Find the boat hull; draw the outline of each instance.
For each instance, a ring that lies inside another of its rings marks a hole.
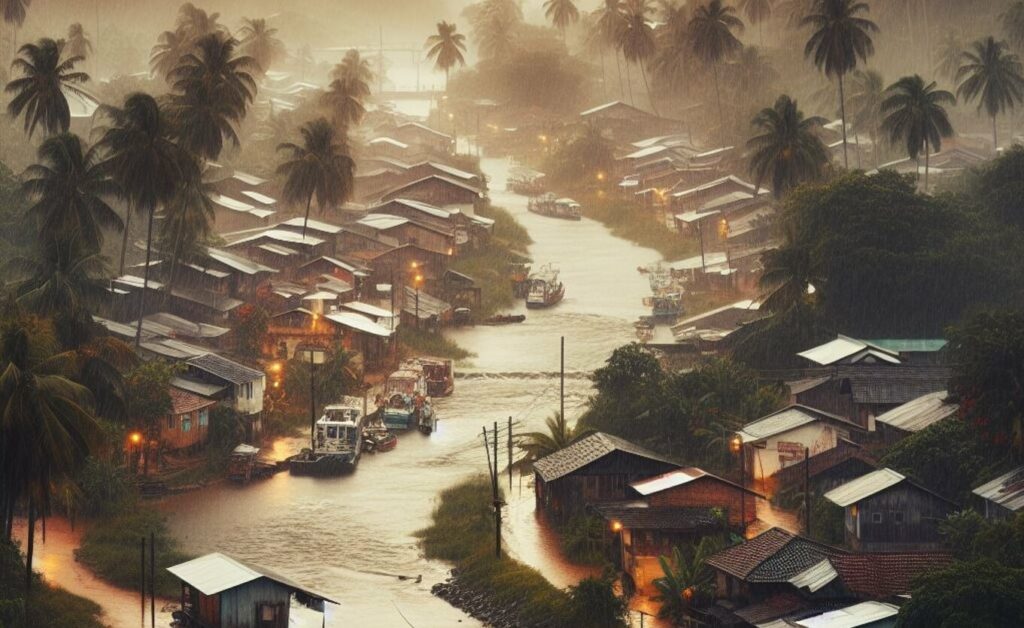
[[[565,292],[561,290],[555,293],[550,294],[542,301],[532,301],[528,299],[525,306],[529,309],[541,309],[551,307],[562,301]]]
[[[319,477],[345,475],[353,472],[356,468],[359,458],[358,453],[330,454],[314,454],[310,455],[306,452],[292,457],[288,459],[289,472],[294,475],[315,476]]]

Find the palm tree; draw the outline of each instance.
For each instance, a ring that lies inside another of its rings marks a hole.
[[[620,99],[624,99],[621,71],[618,54],[618,47],[621,32],[625,26],[625,17],[622,0],[604,0],[603,4],[595,12],[595,30],[593,35],[600,43],[603,49],[611,47],[615,58],[620,95]]]
[[[854,133],[859,155],[859,133],[866,133],[872,142],[872,150],[876,167],[878,160],[878,149],[877,132],[881,125],[882,120],[881,109],[885,89],[883,77],[875,70],[857,70],[851,72],[852,89],[849,101],[853,112],[852,116],[851,129]]]
[[[738,6],[739,10],[743,11],[749,22],[758,26],[760,47],[764,48],[763,27],[764,23],[771,19],[773,8],[773,0],[739,0]]]
[[[692,50],[705,65],[712,66],[720,125],[720,132],[724,135],[725,129],[719,82],[718,66],[720,62],[742,49],[742,44],[732,30],[743,30],[742,21],[736,16],[734,7],[723,5],[722,0],[712,0],[707,4],[699,6],[690,21]]]
[[[327,91],[322,94],[322,102],[331,112],[333,122],[341,128],[347,129],[360,123],[366,112],[360,93],[359,83],[338,78],[332,81]]]
[[[143,273],[143,288],[140,295],[136,339],[136,347],[140,341],[146,289],[147,291],[153,239],[153,218],[157,208],[168,204],[182,184],[199,179],[198,165],[189,153],[171,140],[171,127],[155,99],[147,94],[135,93],[127,97],[121,109],[103,105],[98,113],[109,120],[110,125],[103,130],[98,146],[107,152],[106,164],[128,201],[128,212],[125,221],[125,238],[122,243],[120,274],[124,273],[124,262],[131,211],[147,213],[146,261]]]
[[[960,67],[963,54],[964,46],[963,40],[956,31],[951,31],[942,38],[938,44],[937,51],[938,61],[935,69],[936,73],[950,81],[955,83],[957,73]]]
[[[1012,109],[1024,99],[1024,69],[1017,55],[1009,52],[1004,42],[998,42],[991,36],[972,44],[971,50],[963,52],[962,63],[956,76],[958,82],[957,95],[963,96],[966,101],[977,100],[979,114],[983,108],[992,120],[993,143],[994,151],[998,152],[998,141],[996,123],[996,116],[1008,109]]]
[[[524,452],[524,457],[518,462],[531,464],[534,462],[566,447],[583,434],[577,432],[574,428],[569,426],[560,412],[556,412],[545,420],[546,432],[531,432],[522,435],[522,439],[518,442],[517,447]]]
[[[190,2],[187,2],[180,7],[177,19],[176,28],[188,38],[194,40],[212,34],[225,33],[227,29],[217,21],[221,15],[217,13],[207,14],[205,10],[197,7]]]
[[[102,246],[104,228],[120,230],[124,229],[124,223],[107,201],[118,195],[119,191],[95,150],[86,150],[78,136],[68,132],[46,139],[38,150],[38,162],[25,170],[27,178],[22,187],[35,202],[27,211],[37,222],[41,241],[50,238],[65,239],[72,234],[81,241],[87,252],[98,252]]]
[[[483,15],[473,28],[473,35],[478,47],[480,58],[491,59],[505,58],[513,52],[514,48],[516,31],[515,26],[518,22],[515,17],[504,11],[494,11]]]
[[[465,36],[456,32],[456,24],[442,21],[437,24],[437,34],[429,36],[426,43],[427,57],[435,60],[436,68],[444,70],[446,79],[445,85],[447,90],[450,71],[452,67],[465,65],[464,53],[466,49],[465,42]]]
[[[169,258],[170,268],[166,284],[167,294],[171,293],[176,283],[177,272],[181,264],[199,259],[212,232],[211,225],[214,220],[214,211],[212,203],[200,177],[193,177],[180,185],[171,201],[165,206],[158,236],[158,249]],[[197,169],[193,174],[199,174]]]
[[[784,94],[778,98],[773,107],[764,109],[753,119],[752,124],[760,133],[749,140],[746,147],[751,150],[750,169],[755,178],[755,185],[759,188],[766,181],[771,181],[773,192],[777,199],[802,183],[820,178],[829,160],[829,152],[816,131],[824,121],[819,118],[805,118],[794,100]]]
[[[74,67],[83,58],[71,57],[62,60],[62,43],[44,37],[36,43],[24,44],[19,51],[19,55],[12,63],[12,68],[20,70],[22,76],[10,81],[4,89],[13,96],[6,109],[13,118],[25,114],[24,128],[31,138],[37,125],[41,124],[47,135],[68,131],[70,124],[70,111],[64,90],[85,98],[91,98],[76,86],[89,80],[89,76],[83,72],[75,72]]]
[[[9,524],[16,502],[23,499],[27,502],[28,520],[28,537],[26,551],[26,588],[31,588],[35,525],[38,514],[48,512],[51,485],[70,476],[98,446],[102,431],[92,413],[92,400],[88,390],[62,375],[72,367],[74,356],[69,353],[58,353],[58,347],[52,327],[41,320],[26,316],[8,306],[8,312],[0,328],[0,478],[0,505],[4,513],[5,523]]]
[[[346,139],[338,136],[334,128],[326,119],[320,118],[306,124],[300,130],[303,144],[285,143],[278,146],[278,150],[286,152],[290,157],[279,166],[277,172],[286,178],[283,192],[286,202],[296,204],[305,201],[306,207],[302,235],[305,236],[312,200],[315,195],[321,213],[329,206],[335,206],[349,199],[353,190],[354,162],[349,154]]]
[[[342,61],[333,68],[330,75],[333,80],[340,80],[348,82],[353,93],[361,100],[371,96],[371,85],[374,80],[374,73],[368,60],[362,58],[358,50],[350,49],[345,54]]]
[[[268,27],[266,20],[261,18],[254,19],[244,18],[242,27],[238,31],[241,53],[254,59],[261,73],[266,73],[274,62],[286,55],[284,45],[277,35],[277,29]]]
[[[688,84],[692,68],[691,41],[689,27],[689,12],[683,7],[673,5],[664,8],[664,26],[656,29],[658,51],[652,63],[653,72],[671,89],[677,89]]]
[[[1016,0],[1010,6],[1000,17],[1005,35],[1010,42],[1019,50],[1024,48],[1024,0]]]
[[[81,23],[74,23],[69,26],[65,41],[63,53],[68,57],[80,57],[84,59],[93,53],[93,48],[92,44]]]
[[[566,29],[571,25],[577,22],[580,16],[577,8],[572,0],[545,0],[544,6],[545,12],[545,17],[552,22],[553,26],[559,29],[562,34],[563,42],[566,38]]]
[[[177,67],[180,60],[191,48],[192,42],[181,30],[165,31],[159,36],[157,44],[152,48],[149,62],[152,73],[167,78],[173,70]]]
[[[222,151],[225,138],[238,147],[239,141],[235,125],[245,117],[247,105],[253,100],[257,87],[251,72],[257,68],[255,60],[248,56],[235,56],[237,40],[219,33],[202,36],[196,43],[194,52],[185,54],[168,77],[175,92],[170,99],[169,115],[175,126],[175,136],[182,147],[204,159],[216,159]]]
[[[27,10],[32,0],[0,0],[0,18],[2,18],[3,22],[12,26],[13,37],[12,38],[13,46],[12,51],[17,48],[17,30],[22,26],[27,15]]]
[[[761,307],[774,314],[780,314],[805,305],[813,294],[818,294],[824,286],[825,276],[812,250],[807,247],[794,243],[791,237],[785,246],[766,252],[763,256],[764,271],[757,284],[764,293]]]
[[[929,160],[930,152],[941,150],[941,138],[953,136],[953,131],[945,106],[955,104],[956,100],[952,93],[938,89],[934,81],[928,84],[918,75],[902,77],[887,89],[887,95],[880,108],[885,117],[882,124],[882,130],[893,144],[904,143],[910,158],[916,160],[923,150],[925,157],[925,189],[928,189]]]
[[[705,560],[721,548],[722,542],[713,536],[704,536],[691,550],[692,555],[688,556],[677,546],[673,547],[671,559],[665,556],[659,556],[659,563],[663,572],[663,576],[653,581],[659,593],[653,600],[662,602],[657,616],[664,618],[671,618],[681,620],[685,612],[698,596],[703,597],[709,594],[714,580],[714,572],[707,567]]]
[[[626,61],[628,74],[628,64],[632,62],[638,64],[640,68],[651,109],[657,116],[658,112],[653,100],[646,73],[646,63],[653,57],[657,50],[653,29],[647,20],[647,14],[650,10],[645,0],[627,0],[625,7],[625,21],[619,35],[619,46]]]
[[[871,34],[879,30],[873,22],[859,15],[870,12],[869,4],[860,0],[815,0],[813,12],[803,18],[801,25],[811,26],[814,30],[803,51],[828,78],[836,77],[838,81],[843,142],[844,167],[849,167],[848,159],[844,80],[845,75],[856,67],[859,62],[864,62],[874,51]]]

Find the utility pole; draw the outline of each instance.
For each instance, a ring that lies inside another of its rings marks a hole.
[[[315,369],[314,362],[314,352],[311,348],[309,351],[310,359],[310,395],[311,393],[310,406],[311,434],[311,443],[310,450],[311,452],[315,451],[315,426],[316,422],[315,411],[315,388],[314,373]]]
[[[565,339],[563,335],[560,340],[560,414],[563,424],[566,420],[565,413]]]
[[[811,531],[811,506],[809,480],[809,448],[805,448],[805,459],[804,463],[805,477],[804,487],[805,507],[805,534],[810,537]]]
[[[155,551],[156,547],[155,542],[155,532],[151,530],[150,537],[150,580],[149,584],[150,590],[150,594],[151,628],[156,628],[155,617]]]
[[[508,469],[509,491],[512,492],[512,470],[513,448],[512,425],[512,418],[510,415],[508,418],[508,458],[509,462]]]
[[[746,508],[745,473],[745,453],[743,444],[741,440],[739,452],[740,463],[741,509],[741,527],[745,537],[747,527],[745,513]]]
[[[140,593],[141,615],[141,622],[144,626],[145,614],[146,590],[146,539],[144,536],[140,538]]]
[[[502,503],[498,494],[498,425],[496,420],[493,425],[494,435],[493,441],[494,455],[494,471],[492,488],[493,496],[493,504],[495,516],[495,557],[501,559],[501,509]]]

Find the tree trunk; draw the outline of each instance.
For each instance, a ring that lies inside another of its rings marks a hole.
[[[631,76],[630,71],[630,65],[628,59],[624,59],[626,69],[627,89],[628,94],[629,98],[629,103],[631,106],[635,106],[633,93],[632,88]]]
[[[144,271],[144,278],[143,285],[139,300],[139,309],[135,341],[135,346],[138,350],[141,340],[141,335],[145,305],[145,298],[148,287],[152,246],[152,234],[155,210],[155,207],[149,209],[146,246],[146,253]]]
[[[724,117],[722,107],[718,73],[717,68],[718,63],[713,63],[713,70],[714,80],[716,95],[720,129],[719,128],[720,135],[720,139],[723,148],[725,145],[725,140]]]
[[[119,276],[123,276],[125,271],[125,263],[126,249],[128,241],[131,214],[132,214],[130,201],[127,205],[122,243],[122,249],[120,257],[119,272]]]
[[[639,64],[640,66],[645,87],[648,97],[650,106],[655,115],[661,117],[654,102],[653,97],[651,92],[646,74],[645,66],[642,60]]]
[[[855,133],[855,151],[858,169],[863,169],[861,157],[861,148],[859,140],[859,133]]]
[[[308,197],[307,204],[305,214],[302,233],[302,237],[305,238],[308,220],[310,213],[311,203],[313,196],[312,192]]]
[[[622,78],[621,66],[619,62],[619,57],[617,49],[613,55],[615,59],[617,73],[618,83],[620,94],[620,101],[626,100],[623,89]]]
[[[998,155],[998,146],[997,129],[996,116],[993,114],[992,119],[993,144],[994,148],[993,151],[995,155]]]
[[[608,97],[608,91],[607,84],[606,67],[605,51],[603,46],[602,46],[599,53],[600,54],[602,75],[602,92],[606,100]]]
[[[926,137],[925,142],[925,170],[924,187],[924,191],[927,195],[929,188],[929,178],[930,156],[930,150],[929,141]]]
[[[28,504],[28,529],[26,559],[26,579],[25,583],[26,592],[31,591],[32,577],[32,568],[34,551],[35,529],[35,511],[33,499],[30,496]]]
[[[843,74],[839,74],[839,89],[842,131],[844,164],[844,168],[849,169],[848,160],[847,133],[846,122],[845,100],[844,81]]]

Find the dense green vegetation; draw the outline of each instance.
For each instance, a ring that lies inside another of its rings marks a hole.
[[[398,341],[403,348],[412,354],[425,355],[460,360],[471,358],[474,354],[462,348],[458,344],[438,333],[405,325],[401,325],[398,331]]]
[[[698,466],[717,471],[736,469],[729,451],[727,438],[743,424],[779,408],[785,399],[781,387],[760,385],[753,372],[729,360],[716,360],[686,372],[667,372],[649,351],[634,343],[615,350],[605,365],[594,372],[593,379],[596,391],[580,421],[581,427],[611,433]]]
[[[587,625],[621,627],[622,605],[610,596],[610,586],[605,582],[598,592],[593,581],[585,581],[569,592],[557,589],[537,571],[507,557],[499,559],[494,556],[494,529],[490,479],[481,476],[466,481],[442,492],[432,518],[432,525],[418,533],[426,557],[456,563],[460,583],[474,591],[485,593],[498,607],[515,604],[519,626],[540,625],[566,627]],[[596,597],[606,612],[595,618],[592,601]]]
[[[936,423],[921,431],[913,434],[893,445],[880,460],[880,463],[913,478],[922,484],[962,504],[969,503],[971,490],[991,475],[990,469],[999,462],[979,436],[978,432],[968,423],[954,418]]]
[[[50,628],[102,628],[103,624],[99,619],[101,609],[95,602],[72,594],[44,582],[37,574],[33,575],[32,591],[26,592],[23,572],[24,566],[17,546],[5,540],[0,540],[0,628],[32,628],[42,626]]]

